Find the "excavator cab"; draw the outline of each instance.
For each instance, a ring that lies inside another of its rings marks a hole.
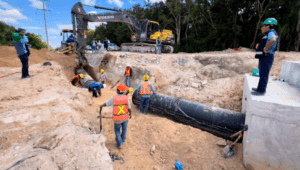
[[[73,30],[65,29],[63,29],[61,33],[61,36],[63,36],[63,40],[61,42],[61,53],[66,53],[72,51],[74,47],[75,43],[75,37],[73,35]]]
[[[160,39],[161,41],[162,39],[162,43],[167,44],[175,44],[174,37],[171,30],[162,30],[159,28],[159,24],[158,22],[145,19],[146,20],[142,20],[141,30],[140,41],[144,42],[155,43],[155,42],[159,34],[161,36]]]

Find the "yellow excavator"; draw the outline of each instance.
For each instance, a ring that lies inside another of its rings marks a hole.
[[[126,23],[134,35],[131,36],[132,43],[125,43],[121,44],[121,51],[137,52],[141,52],[156,53],[156,45],[155,43],[158,36],[162,43],[161,53],[173,53],[174,49],[171,45],[175,44],[174,35],[171,30],[161,29],[159,27],[159,23],[151,20],[145,19],[139,21],[136,17],[129,12],[118,9],[114,9],[98,6],[88,6],[98,9],[102,9],[115,12],[111,12],[100,14],[90,13],[86,13],[81,2],[77,2],[72,8],[71,12],[72,16],[73,34],[77,36],[75,40],[76,44],[74,50],[79,56],[80,66],[84,62],[89,63],[85,52],[88,30],[88,22],[117,22]],[[95,74],[86,70],[92,70],[90,63],[89,66],[86,65],[85,69],[91,76],[96,82],[97,80]]]

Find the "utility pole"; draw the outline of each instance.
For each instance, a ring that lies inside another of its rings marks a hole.
[[[43,8],[44,14],[45,26],[47,41],[47,46],[49,52],[50,50],[49,41],[47,27],[46,14],[46,12],[44,0],[43,1]]]

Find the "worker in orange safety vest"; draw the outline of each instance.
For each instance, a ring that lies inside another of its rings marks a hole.
[[[129,63],[127,63],[127,67],[125,69],[125,75],[124,73],[125,79],[125,84],[127,87],[131,87],[131,80],[133,71],[132,73],[132,66],[131,68]]]
[[[102,69],[101,69],[100,73],[101,72],[99,77],[99,81],[101,84],[105,84],[106,80],[108,80],[107,74],[103,72],[105,71]]]
[[[73,86],[76,86],[81,85],[80,79],[83,79],[84,77],[84,75],[83,74],[79,74],[75,76],[69,81],[71,82]]]
[[[140,113],[143,113],[143,106],[145,103],[145,109],[144,114],[146,115],[147,113],[150,101],[150,96],[152,91],[154,95],[156,93],[154,88],[152,84],[148,82],[149,78],[149,75],[144,75],[143,78],[144,79],[144,83],[143,84],[139,84],[139,86],[137,88],[137,93],[138,91],[140,96],[141,94],[140,109]]]
[[[113,112],[114,128],[116,137],[116,141],[118,149],[122,148],[125,142],[127,129],[128,121],[129,117],[131,120],[131,109],[130,100],[129,100],[127,95],[123,94],[125,93],[127,89],[125,85],[126,84],[119,84],[117,87],[117,95],[116,95],[112,97],[105,103],[100,106],[100,110],[102,107],[109,106],[113,106]],[[122,133],[119,132],[122,127]]]

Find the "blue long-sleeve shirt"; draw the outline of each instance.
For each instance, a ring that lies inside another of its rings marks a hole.
[[[28,37],[26,36],[25,36],[20,40],[22,41],[18,42],[14,41],[13,43],[16,49],[18,57],[19,56],[26,54],[27,52],[25,44],[26,43],[30,42],[28,41]]]
[[[154,95],[156,93],[154,88],[151,82],[150,84],[149,82],[151,90]],[[138,94],[140,91],[140,89],[142,84],[138,84],[140,85],[137,87]],[[150,95],[142,95],[143,98],[150,98]]]

